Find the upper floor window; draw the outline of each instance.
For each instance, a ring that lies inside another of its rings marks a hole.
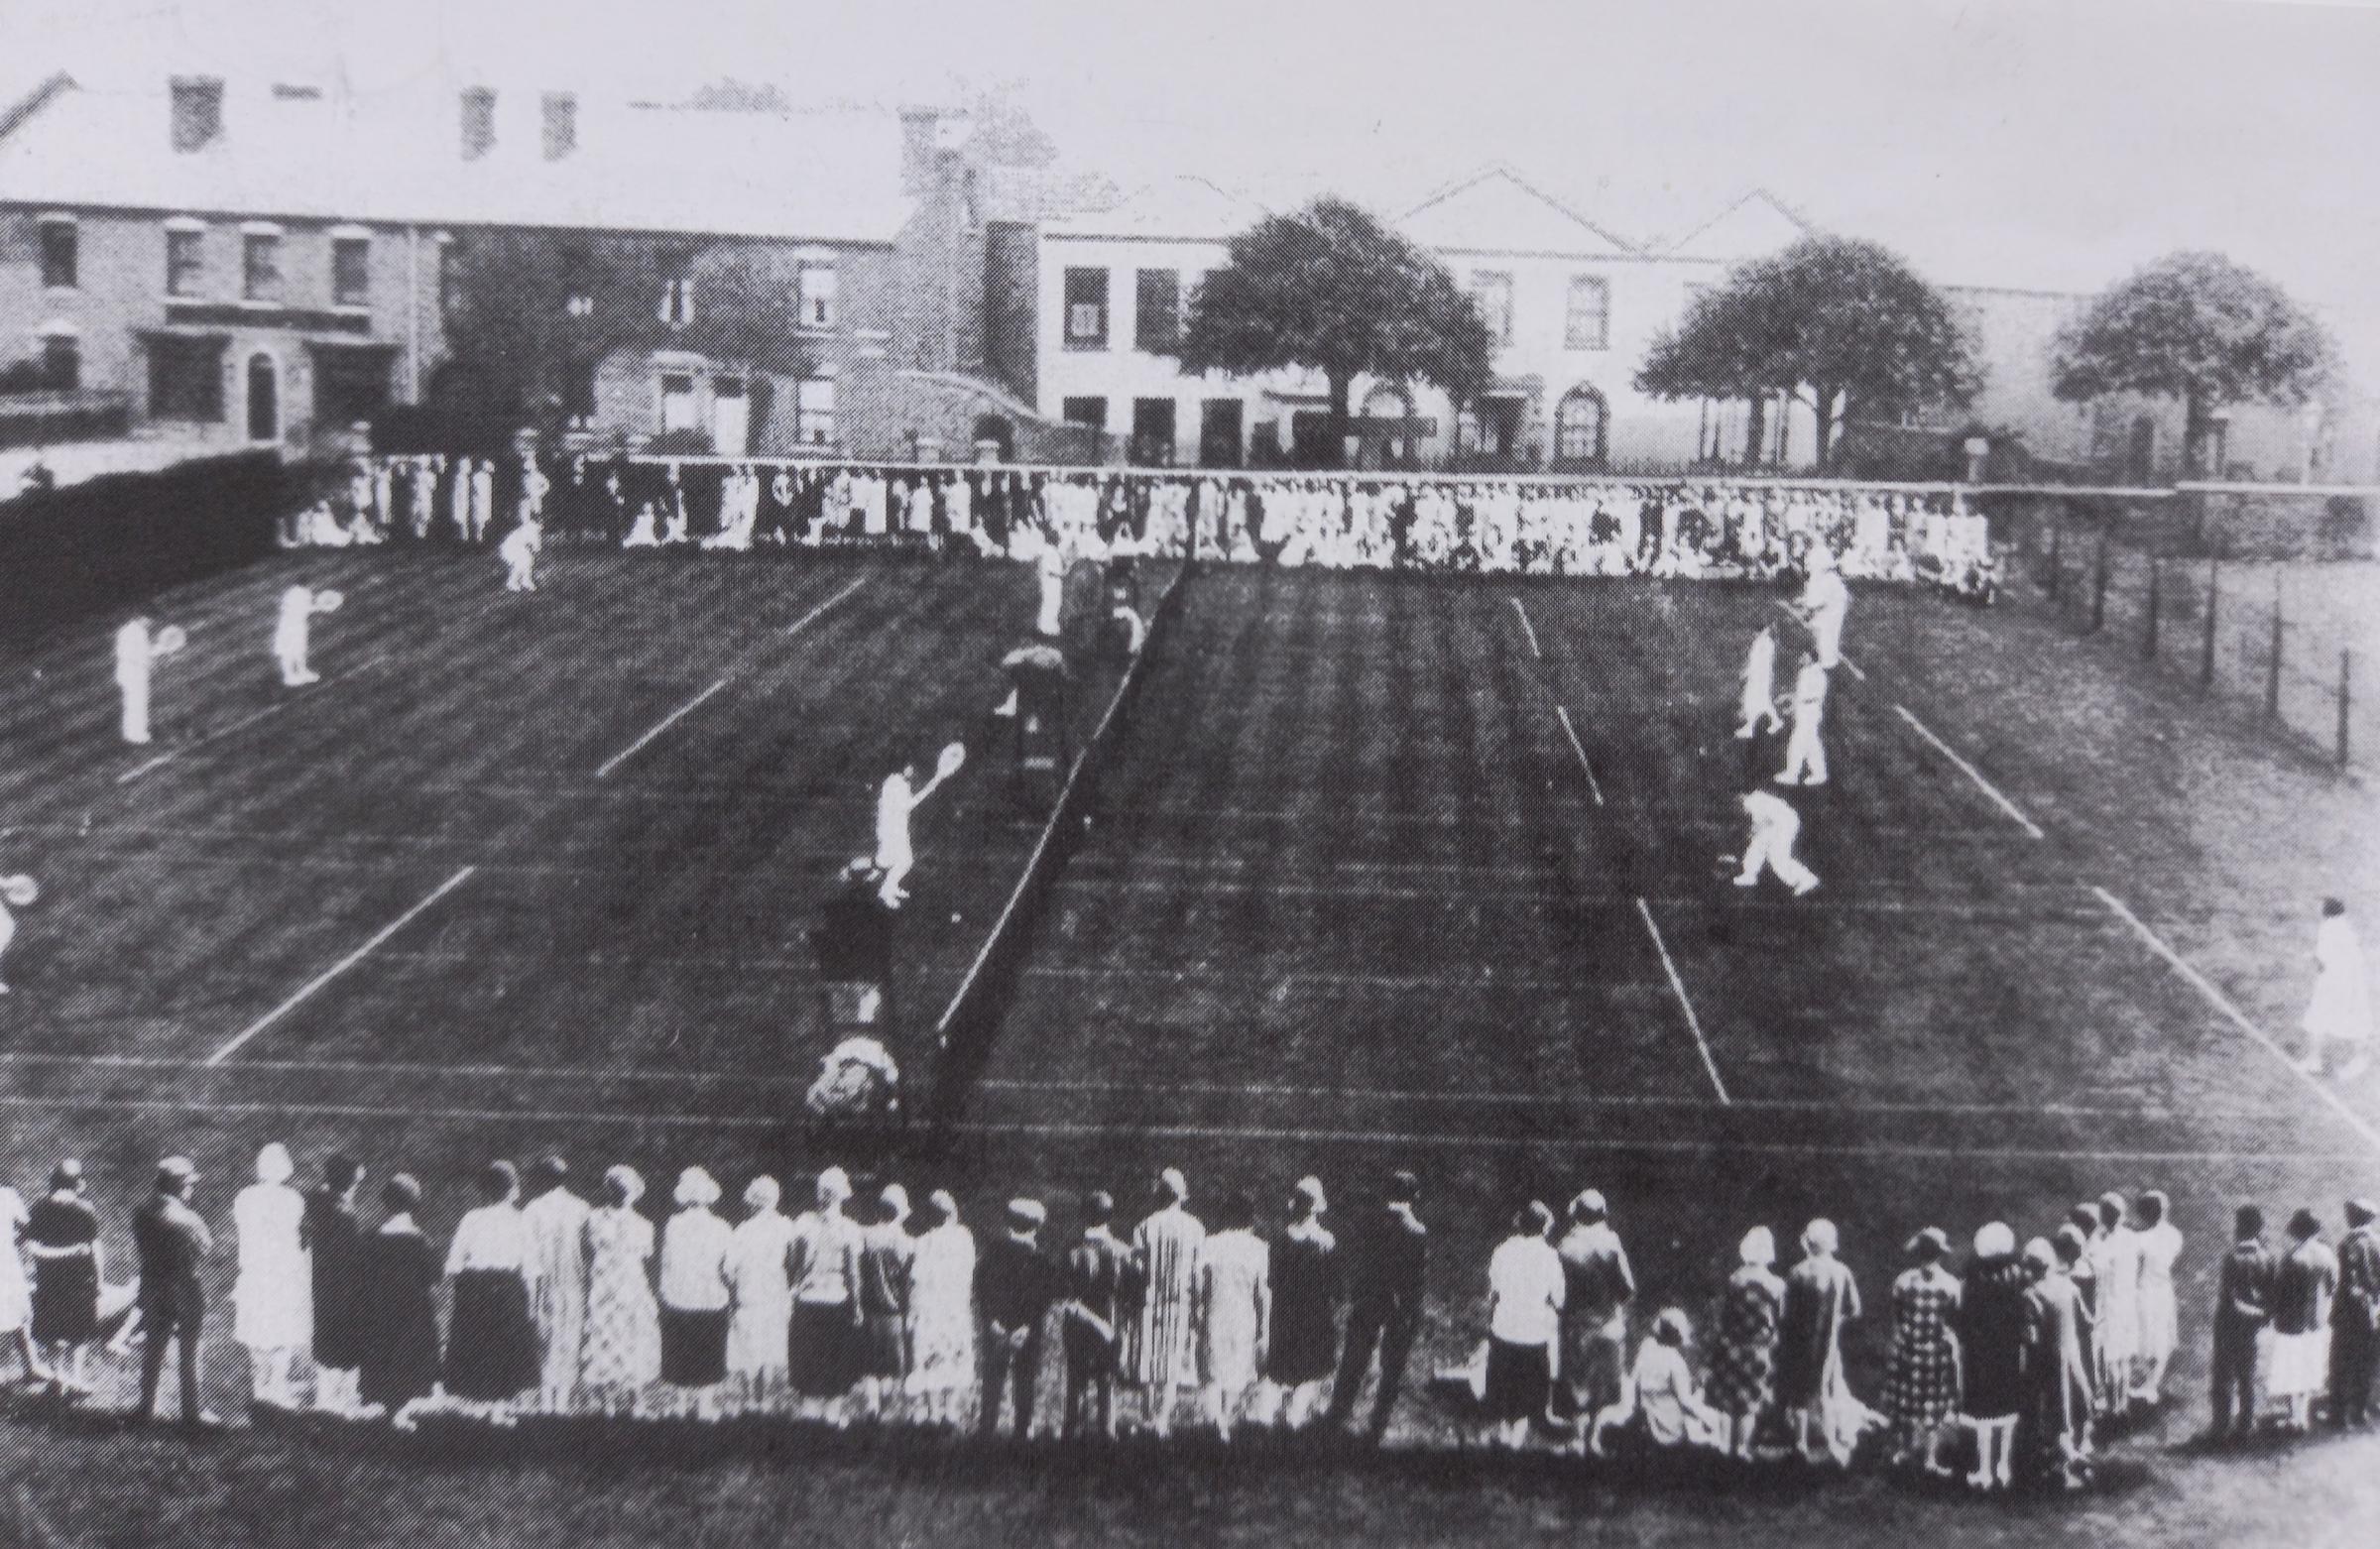
[[[50,289],[78,289],[79,232],[77,224],[68,217],[45,217],[40,223],[40,244],[43,284]]]
[[[495,144],[496,92],[488,87],[471,87],[462,91],[459,98],[461,155],[467,161],[484,156]]]
[[[243,234],[243,298],[252,301],[280,301],[283,297],[284,279],[281,266],[281,237],[278,232],[250,230]]]
[[[1603,277],[1575,276],[1569,283],[1566,314],[1565,347],[1574,350],[1603,350],[1608,347],[1608,318],[1609,306],[1608,284]]]
[[[1107,346],[1109,334],[1109,272],[1103,268],[1069,268],[1063,273],[1065,344],[1070,349],[1102,349]]]
[[[689,278],[680,274],[664,280],[657,315],[661,321],[672,326],[682,326],[692,321],[694,306],[692,284]]]
[[[197,151],[219,138],[222,130],[223,80],[212,77],[177,77],[171,83],[172,115],[172,143],[175,151],[184,153]]]
[[[803,264],[798,271],[797,303],[802,326],[814,328],[832,328],[837,322],[838,281],[837,269],[827,264]]]
[[[542,98],[542,153],[545,160],[556,161],[567,157],[575,149],[577,120],[577,100],[574,94],[566,92],[547,92]]]
[[[1496,343],[1510,343],[1513,336],[1513,281],[1510,273],[1492,272],[1475,272],[1471,278],[1471,295],[1492,338]]]
[[[193,225],[185,227],[168,227],[166,234],[166,295],[175,298],[189,298],[200,294],[203,282],[203,229]]]
[[[835,408],[835,382],[829,378],[806,378],[796,383],[796,439],[803,444],[831,444],[836,438]]]
[[[361,236],[334,237],[332,245],[333,298],[336,304],[344,306],[366,306],[371,298],[369,238]]]
[[[1143,352],[1164,353],[1173,349],[1179,341],[1181,284],[1179,272],[1171,269],[1143,269],[1136,272],[1135,322],[1135,347]]]

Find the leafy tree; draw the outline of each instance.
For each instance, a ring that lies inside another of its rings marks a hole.
[[[730,366],[793,376],[807,375],[811,362],[799,338],[798,298],[793,284],[752,249],[731,243],[705,248],[664,240],[498,230],[461,237],[445,294],[447,355],[439,374],[443,407],[463,419],[552,425],[564,416],[572,391],[613,355],[678,348]],[[663,295],[669,281],[683,279],[691,298],[690,311],[664,316]]]
[[[1634,381],[1639,391],[1663,400],[1743,398],[1748,412],[1743,464],[1757,465],[1765,439],[1765,419],[1769,397],[1794,385],[1773,380],[1773,365],[1743,293],[1730,288],[1703,292],[1691,300],[1687,314],[1675,328],[1663,328],[1654,335]]]
[[[1185,371],[1249,375],[1281,368],[1303,368],[1323,374],[1329,385],[1331,445],[1343,449],[1349,432],[1352,386],[1360,374],[1396,382],[1427,381],[1464,403],[1489,381],[1494,342],[1472,300],[1436,260],[1352,202],[1325,196],[1290,214],[1269,216],[1231,240],[1227,264],[1209,273],[1193,295],[1176,354]]]
[[[1872,241],[1819,234],[1735,269],[1646,360],[1647,391],[1666,397],[1700,396],[1756,398],[1775,391],[1790,391],[1813,408],[1817,423],[1817,464],[1823,470],[1832,463],[1838,429],[1854,411],[1874,415],[1969,402],[1980,382],[1972,345],[1952,303],[1894,253]]]
[[[2218,254],[2187,251],[2168,255],[2109,288],[2062,331],[2053,349],[2053,391],[2062,399],[2079,403],[2121,391],[2181,400],[2185,407],[2185,458],[2190,467],[2202,470],[2213,413],[2228,405],[2256,402],[2293,407],[2305,403],[2326,385],[2337,367],[2336,347],[2322,324],[2269,279]]]

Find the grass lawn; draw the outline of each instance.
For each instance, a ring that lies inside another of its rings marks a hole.
[[[2232,1203],[2320,1207],[2380,1185],[2380,1088],[2320,1095],[2158,953],[2169,948],[2259,1031],[2292,1046],[2320,893],[2380,917],[2380,814],[2370,793],[2116,653],[2078,650],[2050,619],[1862,590],[1828,717],[1832,785],[1800,796],[1815,896],[1727,888],[1743,746],[1730,738],[1735,663],[1776,594],[1751,588],[1207,571],[1191,579],[1073,859],[1039,918],[1007,1019],[952,1077],[942,1126],[868,1163],[919,1188],[947,1183],[979,1224],[1011,1193],[1040,1193],[1062,1229],[1093,1187],[1134,1198],[1159,1165],[1183,1166],[1198,1204],[1245,1187],[1267,1211],[1308,1171],[1353,1215],[1388,1166],[1424,1174],[1433,1301],[1387,1460],[1128,1451],[1089,1460],[746,1428],[697,1436],[527,1431],[500,1444],[245,1431],[194,1450],[27,1413],[0,1431],[27,1542],[719,1542],[768,1537],[1389,1541],[1833,1535],[1864,1542],[2306,1542],[2374,1500],[2373,1441],[2211,1459],[2175,1448],[2202,1419],[2204,1310]],[[845,1159],[791,1120],[820,1050],[804,932],[826,878],[869,843],[874,785],[894,760],[965,737],[978,761],[921,821],[901,1008],[926,1023],[967,972],[1039,832],[1007,783],[991,709],[1034,584],[1022,568],[558,552],[532,598],[504,597],[489,561],[419,553],[295,554],[162,601],[194,646],[161,674],[159,747],[117,746],[103,626],[52,643],[0,690],[0,864],[40,874],[0,1002],[0,1175],[30,1193],[58,1154],[85,1157],[125,1275],[124,1220],[158,1154],[191,1153],[215,1220],[265,1138],[422,1176],[432,1234],[449,1232],[480,1162],[562,1148],[586,1177],[623,1158],[660,1179],[697,1160],[728,1179]],[[1486,1257],[1513,1205],[1605,1189],[1651,1306],[1677,1302],[1702,1326],[1744,1227],[1835,1216],[1871,1308],[1847,1350],[1855,1389],[1880,1390],[1886,1292],[1909,1234],[2005,1218],[2029,1236],[2102,1189],[2166,1188],[2185,1234],[2183,1351],[2166,1413],[2112,1449],[2106,1491],[2082,1503],[1949,1501],[1878,1479],[1631,1481],[1459,1452],[1469,1421],[1422,1380],[1477,1343]],[[285,697],[266,656],[272,599],[293,576],[342,587],[349,604],[317,628],[318,688]],[[214,1406],[236,1413],[244,1383],[219,1318]],[[1113,681],[1077,694],[1086,726]]]

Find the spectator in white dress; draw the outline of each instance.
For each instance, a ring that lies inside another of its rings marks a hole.
[[[293,1372],[298,1352],[310,1348],[312,1334],[310,1259],[301,1240],[304,1197],[288,1183],[295,1170],[291,1155],[280,1142],[264,1146],[255,1161],[256,1182],[242,1189],[232,1203],[239,1269],[234,1291],[234,1337],[249,1355],[253,1403],[291,1410],[298,1406]]]
[[[2341,1081],[2355,1078],[2368,1067],[2373,1021],[2369,989],[2362,949],[2340,898],[2324,898],[2314,951],[2317,968],[2315,987],[2301,1024],[2309,1043],[2302,1069],[2317,1075],[2332,1069],[2333,1051],[2340,1062],[2334,1072]]]
[[[764,1175],[753,1178],[742,1195],[749,1215],[734,1230],[726,1261],[732,1312],[728,1331],[727,1362],[732,1401],[747,1409],[767,1409],[781,1399],[786,1378],[791,1294],[788,1261],[793,1224],[780,1210],[781,1189],[775,1178]]]
[[[1200,1362],[1207,1418],[1226,1442],[1258,1381],[1267,1341],[1271,1307],[1269,1246],[1253,1233],[1253,1207],[1246,1195],[1235,1195],[1224,1201],[1217,1215],[1217,1229],[1203,1240],[1195,1256]]]
[[[2162,1403],[2166,1370],[2178,1347],[2178,1304],[2174,1271],[2184,1246],[2183,1234],[2170,1222],[2169,1199],[2164,1192],[2150,1189],[2141,1195],[2135,1207],[2140,1224],[2137,1235],[2141,1269],[2136,1317],[2137,1328],[2132,1395],[2135,1404],[2152,1407]]]

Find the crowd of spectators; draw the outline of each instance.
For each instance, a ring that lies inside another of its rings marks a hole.
[[[574,456],[556,461],[431,455],[357,461],[345,482],[290,522],[289,542],[333,546],[404,538],[485,544],[530,519],[553,539],[628,547],[748,551],[760,547],[867,544],[1032,560],[1048,542],[1095,554],[1118,545],[1219,561],[1340,568],[1561,575],[1766,578],[1794,568],[1811,544],[1828,546],[1846,577],[1924,584],[1981,603],[1996,594],[1998,566],[1985,518],[1948,494],[1831,486],[1293,474],[1215,474],[630,460]]]
[[[1271,1228],[1245,1194],[1194,1209],[1188,1179],[1167,1167],[1136,1218],[1092,1192],[1059,1224],[1039,1199],[1013,1198],[989,1225],[965,1222],[951,1192],[825,1169],[792,1215],[774,1177],[749,1179],[732,1223],[710,1172],[687,1166],[655,1211],[636,1170],[616,1164],[584,1199],[562,1157],[492,1162],[443,1248],[422,1227],[422,1186],[402,1171],[368,1192],[364,1166],[335,1154],[303,1195],[285,1147],[268,1144],[231,1210],[237,1268],[231,1336],[248,1355],[251,1403],[412,1427],[439,1413],[504,1427],[529,1414],[716,1419],[739,1415],[1070,1436],[1168,1435],[1185,1419],[1227,1441],[1240,1429],[1383,1435],[1402,1393],[1434,1254],[1417,1178],[1397,1171],[1343,1231],[1319,1178],[1300,1179]],[[2162,1405],[2179,1333],[2175,1270],[2185,1248],[2161,1193],[2101,1196],[2023,1244],[2005,1223],[1983,1225],[1962,1262],[1947,1233],[1928,1227],[1905,1246],[1882,1305],[1890,1346],[1881,1392],[1854,1397],[1844,1370],[1844,1331],[1868,1311],[1835,1223],[1809,1221],[1782,1275],[1772,1228],[1752,1225],[1724,1283],[1645,1294],[1604,1194],[1584,1189],[1562,1212],[1528,1201],[1483,1267],[1479,1357],[1435,1377],[1490,1445],[1849,1465],[1869,1458],[1989,1489],[2085,1484],[2099,1429]],[[153,1415],[170,1347],[178,1362],[182,1420],[203,1428],[198,1364],[212,1233],[193,1205],[194,1169],[173,1156],[132,1218],[138,1284],[111,1287],[81,1167],[62,1161],[35,1206],[0,1188],[0,1324],[33,1380],[68,1401],[90,1396],[89,1350],[143,1343],[137,1420]],[[2297,1211],[2277,1251],[2256,1207],[2243,1207],[2215,1280],[2210,1438],[2244,1435],[2270,1401],[2280,1431],[2368,1425],[2380,1332],[2380,1242],[2369,1201],[2354,1200],[2335,1250],[2312,1212]]]

